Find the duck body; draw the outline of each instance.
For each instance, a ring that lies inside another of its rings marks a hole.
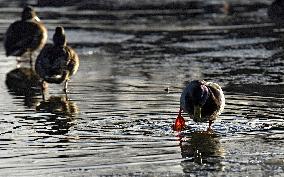
[[[36,61],[35,68],[36,71],[41,78],[45,81],[49,83],[53,83],[58,84],[62,83],[64,81],[69,80],[70,77],[77,72],[79,65],[79,58],[75,51],[70,47],[66,46],[60,47],[50,44],[47,44],[42,50],[38,57]]]
[[[225,98],[222,90],[220,86],[216,83],[197,80],[192,81],[184,88],[180,98],[180,109],[178,117],[177,117],[174,129],[178,130],[182,129],[185,125],[185,121],[181,115],[182,111],[189,114],[187,115],[196,122],[205,122],[209,121],[209,129],[213,121],[220,115],[224,108],[225,104]]]
[[[21,56],[27,52],[31,53],[36,50],[42,48],[45,44],[47,40],[47,31],[43,24],[39,22],[39,18],[36,15],[34,11],[31,7],[26,7],[23,12],[22,15],[22,19],[11,24],[7,30],[4,37],[4,47],[6,51],[6,56]]]
[[[180,104],[181,108],[184,112],[188,113],[191,118],[196,122],[205,122],[209,120],[215,121],[214,120],[220,115],[224,108],[225,102],[225,100],[223,92],[221,88],[218,84],[212,82],[208,82],[195,80],[191,82],[184,88],[184,89],[181,95],[180,100]],[[201,116],[197,115],[194,114],[194,110],[201,108]]]

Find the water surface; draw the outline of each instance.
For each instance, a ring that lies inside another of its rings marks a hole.
[[[283,113],[284,93],[283,73],[284,69],[282,31],[266,16],[266,9],[271,2],[266,0],[258,1],[232,1],[233,12],[227,13],[222,10],[223,2],[215,0],[209,3],[204,1],[188,10],[184,8],[155,10],[149,7],[144,10],[132,8],[111,10],[99,9],[92,10],[83,6],[47,7],[35,7],[40,17],[48,29],[50,43],[55,26],[61,25],[65,27],[69,45],[77,51],[80,57],[80,68],[69,84],[69,100],[67,101],[62,91],[63,85],[49,84],[49,102],[43,102],[37,88],[28,94],[18,93],[7,85],[7,74],[15,70],[17,64],[14,57],[6,58],[2,45],[0,49],[0,115],[0,132],[1,136],[0,147],[0,176],[155,176],[280,176],[284,174],[284,145],[283,136],[284,126]],[[178,113],[180,92],[187,82],[193,79],[203,79],[216,82],[223,87],[226,99],[226,107],[219,120],[213,124],[214,134],[210,135],[201,132],[207,129],[207,124],[196,124],[187,117],[187,130],[178,135],[171,127]],[[9,24],[19,17],[21,10],[20,4],[2,1],[0,17],[0,36],[2,37]],[[196,148],[201,154],[202,164],[199,158]]]

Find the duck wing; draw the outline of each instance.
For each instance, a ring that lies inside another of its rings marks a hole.
[[[69,77],[77,72],[77,71],[79,67],[79,58],[77,54],[71,47],[67,46],[66,45],[65,50],[66,52],[68,57],[67,66],[66,68],[68,72]]]
[[[225,98],[223,92],[221,88],[218,84],[210,82],[209,81],[206,85],[208,88],[210,92],[210,96],[206,104],[208,104],[209,105],[205,107],[212,108],[207,111],[211,113],[214,118],[214,116],[216,117],[220,115],[224,108],[225,104]]]

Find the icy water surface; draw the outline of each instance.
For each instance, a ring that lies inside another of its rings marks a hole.
[[[223,1],[191,1],[181,0],[176,3],[186,2],[189,6],[188,10],[182,6],[172,9],[167,6],[157,11],[160,1],[153,1],[154,7],[147,0],[148,5],[140,9],[133,2],[125,6],[121,0],[118,9],[107,10],[89,5],[79,4],[75,6],[51,7],[35,7],[40,17],[48,29],[50,42],[55,26],[64,25],[69,43],[77,51],[81,59],[79,71],[72,79],[69,86],[70,94],[67,102],[62,90],[63,85],[49,85],[49,102],[43,102],[35,83],[30,83],[31,89],[23,91],[13,87],[17,84],[27,84],[25,80],[13,80],[14,76],[22,72],[29,72],[29,69],[16,69],[17,64],[14,57],[6,58],[2,45],[0,49],[0,135],[0,176],[235,176],[284,176],[284,112],[284,87],[283,76],[284,72],[283,30],[270,21],[266,14],[266,10],[271,0],[232,1],[231,12],[223,12]],[[179,135],[171,129],[179,108],[179,99],[180,93],[185,84],[192,79],[203,79],[216,82],[223,87],[226,99],[226,107],[219,120],[213,124],[214,134],[207,134],[202,131],[207,129],[207,124],[196,124],[187,117],[188,129]],[[19,0],[12,3],[2,1],[0,9],[0,34],[1,40],[9,24],[19,17],[21,10]]]

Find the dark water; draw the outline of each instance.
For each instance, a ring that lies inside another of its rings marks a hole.
[[[49,31],[49,40],[56,25],[63,25],[66,29],[69,44],[77,51],[81,59],[79,71],[70,82],[70,98],[67,102],[62,91],[62,85],[49,85],[49,102],[42,102],[36,83],[22,82],[9,79],[8,74],[19,72],[15,58],[5,56],[2,45],[0,49],[0,98],[0,135],[0,176],[235,176],[284,176],[284,122],[283,117],[284,89],[283,74],[284,70],[282,29],[269,20],[265,10],[271,2],[267,0],[233,1],[231,11],[227,13],[222,10],[223,1],[194,1],[192,9],[164,9],[156,10],[149,7],[144,10],[135,9],[102,10],[104,9],[85,10],[86,6],[50,7],[35,7]],[[214,135],[200,132],[207,129],[207,124],[197,124],[188,119],[188,130],[181,134],[181,142],[171,127],[178,113],[180,92],[187,82],[193,79],[203,79],[216,82],[223,87],[226,99],[226,107],[219,120],[213,124]],[[19,1],[11,2],[2,1],[0,12],[0,35],[1,39],[9,24],[19,17],[21,9]],[[22,93],[12,88],[8,83],[18,83],[17,88],[27,84],[31,89]]]

